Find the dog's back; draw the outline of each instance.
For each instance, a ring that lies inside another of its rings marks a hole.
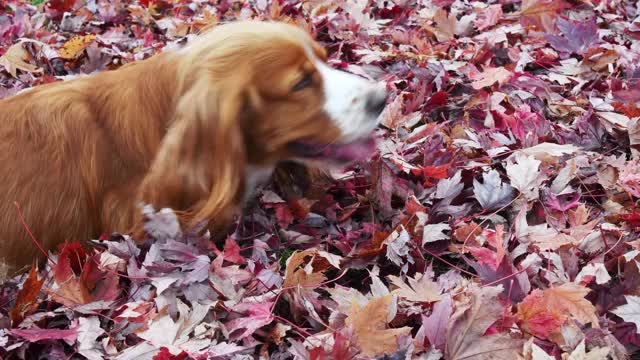
[[[161,56],[130,66],[93,76],[39,86],[12,97],[0,101],[0,251],[4,258],[1,262],[27,267],[38,257],[43,258],[21,221],[16,204],[22,209],[26,223],[46,250],[51,249],[53,245],[65,241],[83,241],[98,236],[102,228],[124,231],[129,224],[122,223],[123,219],[131,219],[121,212],[131,212],[133,202],[122,203],[123,197],[131,200],[141,179],[136,176],[145,172],[152,160],[151,156],[160,143],[164,126],[156,120],[171,116],[164,112],[162,101],[168,105],[172,100],[168,94],[163,100],[159,93],[144,98],[151,91],[159,91],[153,86],[172,70]]]

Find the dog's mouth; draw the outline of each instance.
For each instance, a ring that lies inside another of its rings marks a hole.
[[[348,163],[356,161],[366,160],[375,152],[376,146],[376,138],[372,137],[362,138],[351,142],[345,143],[319,144],[307,141],[296,141],[289,144],[289,149],[295,156],[308,159],[325,160],[329,160],[342,163]]]

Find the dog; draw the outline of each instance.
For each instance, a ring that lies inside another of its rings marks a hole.
[[[231,223],[256,186],[267,180],[279,162],[291,160],[319,164],[345,164],[372,152],[375,144],[371,137],[386,102],[387,93],[384,85],[331,67],[326,63],[327,53],[307,32],[293,25],[279,22],[240,21],[218,25],[201,34],[180,49],[162,52],[147,59],[93,75],[38,86],[0,101],[0,258],[13,272],[43,257],[28,231],[46,252],[61,243],[94,238],[105,232],[128,231],[141,239],[143,218],[141,204],[174,209],[184,227],[203,225],[212,232],[218,231]]]

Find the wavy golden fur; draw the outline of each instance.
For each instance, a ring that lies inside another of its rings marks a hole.
[[[162,53],[145,60],[126,65],[117,70],[36,87],[0,102],[0,258],[14,270],[30,265],[40,255],[20,221],[14,202],[22,208],[25,220],[44,249],[49,250],[64,241],[83,241],[111,231],[132,232],[141,240],[142,219],[138,204],[147,203],[157,208],[170,207],[178,211],[183,224],[190,226],[205,220],[213,231],[228,224],[242,206],[248,167],[268,167],[289,156],[286,145],[296,139],[309,138],[326,143],[334,142],[341,132],[322,111],[324,94],[318,80],[308,90],[292,93],[290,88],[307,73],[317,79],[318,75],[308,57],[308,48],[321,60],[325,52],[304,32],[289,25],[273,23],[242,22],[216,27],[181,50]]]

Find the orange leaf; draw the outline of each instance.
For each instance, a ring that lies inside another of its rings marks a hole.
[[[352,301],[348,316],[345,321],[353,330],[356,338],[356,342],[362,350],[361,356],[370,357],[387,353],[394,353],[397,349],[397,337],[410,334],[411,328],[406,327],[395,329],[387,329],[389,309],[392,299],[391,294],[386,296],[375,298],[369,301],[364,307],[360,307],[356,300]]]
[[[593,327],[598,328],[599,324],[596,314],[596,310],[592,303],[584,298],[590,290],[584,286],[573,283],[567,283],[562,285],[549,288],[543,291],[538,289],[531,292],[518,306],[517,317],[523,330],[542,338],[546,338],[550,335],[559,331],[561,326],[570,318],[574,318],[584,324],[591,322]]]
[[[31,269],[28,276],[23,285],[21,290],[18,292],[15,304],[10,313],[13,326],[14,328],[23,321],[25,317],[34,311],[38,307],[37,298],[45,279],[38,280],[37,272],[34,264]]]
[[[420,174],[425,178],[424,186],[433,186],[435,183],[430,182],[430,179],[443,179],[448,178],[448,171],[451,166],[451,163],[442,165],[430,166],[423,167],[417,170],[414,170],[413,173],[417,175]]]
[[[550,33],[554,30],[556,18],[559,12],[572,6],[563,0],[522,0],[520,21],[523,27],[531,27],[537,30],[543,30]]]
[[[312,249],[303,251],[296,252],[287,259],[287,263],[285,277],[283,287],[300,286],[306,287],[310,290],[327,279],[323,273],[332,266],[339,267],[339,257],[332,256],[327,253]]]
[[[65,59],[72,59],[76,57],[80,53],[87,48],[89,44],[95,40],[97,36],[92,34],[88,35],[82,36],[75,36],[71,39],[67,41],[59,51],[60,56]]]

